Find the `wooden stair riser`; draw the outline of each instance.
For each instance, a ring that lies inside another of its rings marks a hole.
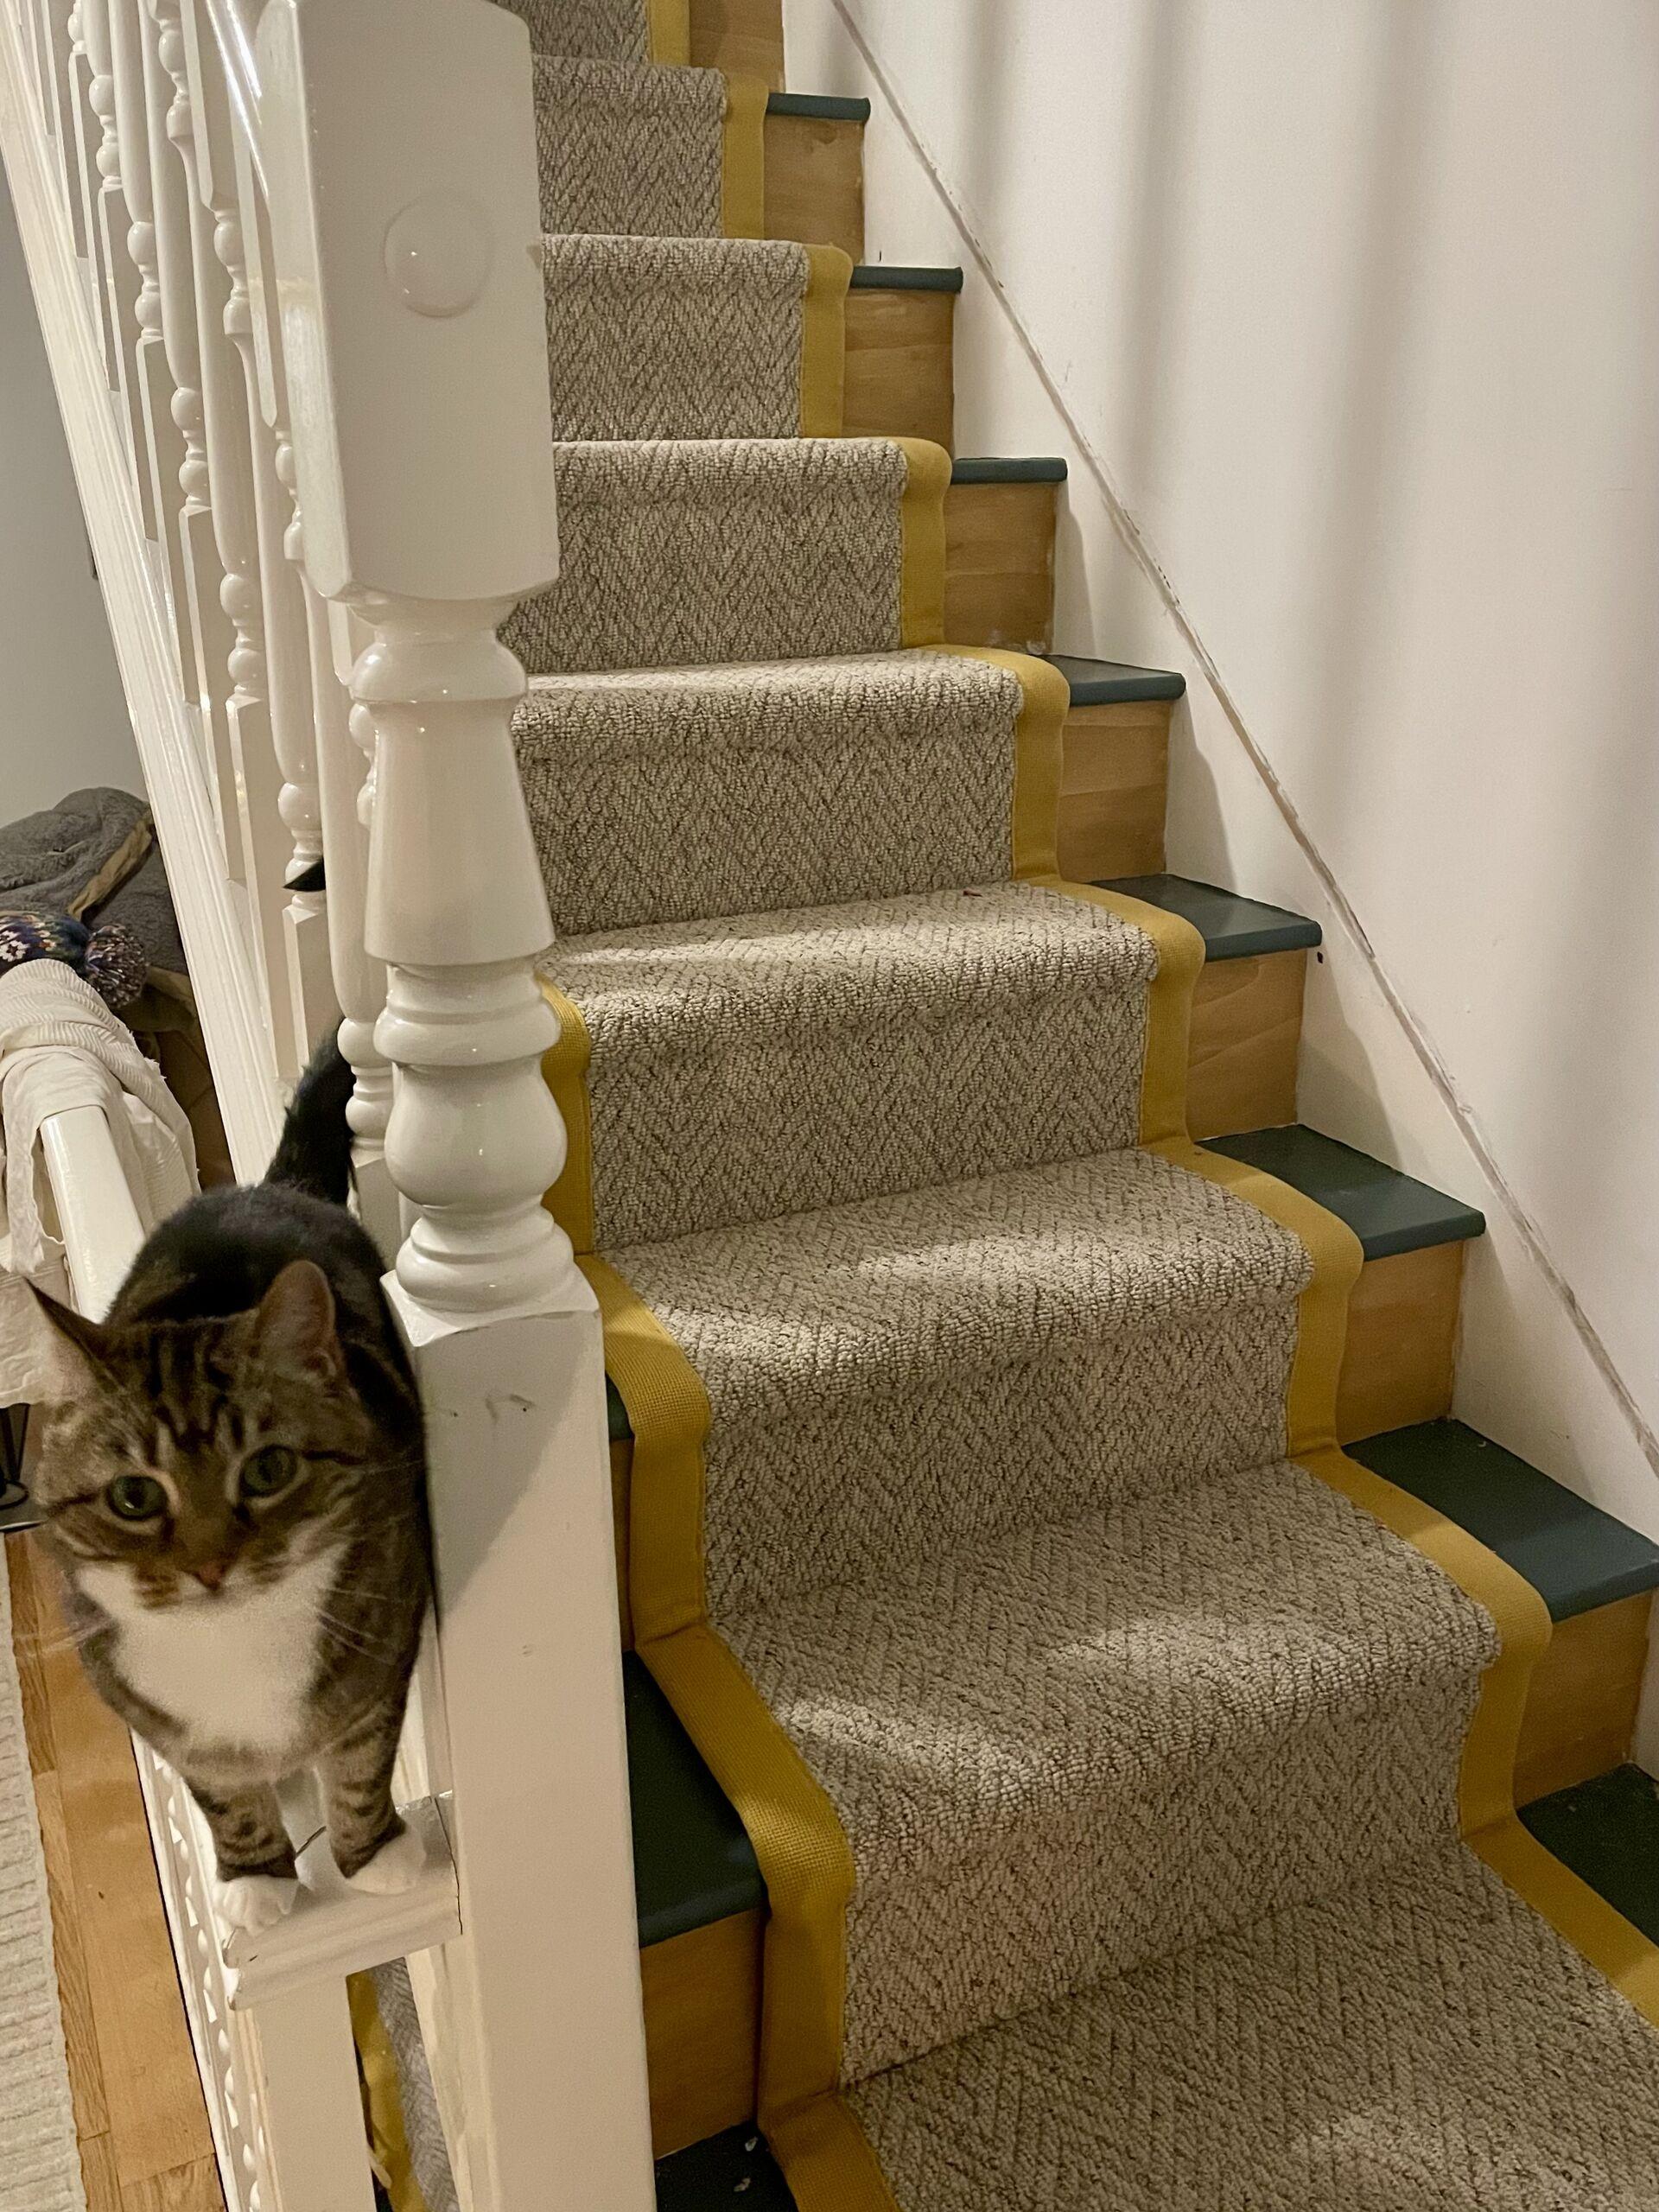
[[[913,436],[953,449],[953,334],[956,294],[945,291],[858,287],[849,291],[845,304],[845,374],[843,431],[849,436]]]
[[[757,1909],[647,1947],[641,1955],[655,2150],[662,2157],[753,2117],[764,1919]],[[1559,1623],[1532,1681],[1516,1763],[1516,1802],[1522,1804],[1615,1768],[1629,1756],[1648,1644],[1652,1595],[1643,1592]]]
[[[720,67],[728,74],[759,78],[772,91],[785,88],[785,46],[780,0],[691,0],[690,10],[690,60],[693,67]]]
[[[1166,868],[1165,835],[1172,702],[1151,701],[1072,707],[1065,722],[1058,822],[1058,862],[1061,874],[1073,881],[1090,882],[1159,874]]]
[[[764,124],[764,232],[768,238],[839,246],[857,264],[864,258],[863,123],[838,118],[768,113]]]
[[[1194,991],[1189,1046],[1187,1105],[1190,1132],[1198,1141],[1287,1124],[1296,1120],[1297,1076],[1306,960],[1305,950],[1288,950],[1240,958],[1207,961]]]
[[[1058,484],[1051,482],[952,483],[945,496],[946,571],[944,597],[944,635],[953,643],[985,645],[1036,653],[1047,652],[1052,643],[1055,531]]]

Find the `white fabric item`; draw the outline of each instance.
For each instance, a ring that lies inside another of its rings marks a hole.
[[[69,1109],[93,1105],[105,1116],[122,1171],[146,1232],[187,1200],[196,1190],[195,1147],[188,1119],[156,1068],[140,1051],[132,1034],[86,981],[60,962],[37,959],[0,975],[0,1262],[10,1274],[0,1281],[0,1403],[34,1402],[42,1395],[43,1345],[33,1304],[17,1277],[60,1287],[63,1255],[39,1140],[43,1122]]]

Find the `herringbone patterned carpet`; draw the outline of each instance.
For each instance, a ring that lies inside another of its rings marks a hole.
[[[563,571],[505,630],[535,678],[517,727],[519,761],[561,937],[546,974],[574,1011],[556,1072],[575,1138],[563,1204],[591,1237],[633,1433],[632,1612],[642,1649],[748,1820],[770,1887],[760,2108],[809,2212],[1649,2212],[1659,2201],[1659,2036],[1459,1841],[1460,1770],[1499,1630],[1479,1604],[1328,1482],[1335,1344],[1314,1323],[1341,1270],[1166,1131],[1197,947],[1147,911],[1072,896],[1051,874],[1061,706],[1040,670],[938,651],[941,473],[924,450],[881,439],[799,438],[807,256],[721,239],[733,93],[718,73],[650,67],[645,7],[627,0],[524,0],[536,37]],[[825,2114],[849,2109],[880,2163],[824,2164]]]

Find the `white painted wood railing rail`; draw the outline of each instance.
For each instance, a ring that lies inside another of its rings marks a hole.
[[[462,2205],[471,2212],[645,2212],[652,2196],[598,1314],[567,1243],[540,1202],[563,1161],[564,1133],[539,1069],[557,1030],[533,975],[552,933],[509,741],[524,671],[495,636],[504,615],[557,569],[530,56],[524,25],[490,0],[0,0],[0,142],[238,1171],[257,1177],[272,1146],[284,1083],[331,1023],[353,1066],[359,1198],[421,1373],[429,1411],[438,1624],[404,1739],[404,1790],[429,1849],[423,1882],[402,1899],[359,1898],[321,1866],[292,1918],[255,1942],[216,1926],[200,1830],[183,1790],[148,1753],[140,1764],[229,2202],[241,2212],[368,2212],[372,2200],[342,1985],[348,1971],[407,1955]],[[96,1114],[48,1135],[75,1294],[101,1306],[137,1240]]]

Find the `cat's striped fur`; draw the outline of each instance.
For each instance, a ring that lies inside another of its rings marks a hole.
[[[382,1291],[380,1256],[348,1211],[351,1073],[331,1041],[301,1082],[264,1183],[200,1195],[151,1234],[102,1323],[42,1300],[57,1332],[61,1394],[48,1411],[35,1484],[48,1541],[64,1570],[73,1624],[89,1675],[107,1702],[185,1777],[211,1826],[232,1916],[256,1924],[280,1910],[296,1870],[273,1785],[308,1768],[319,1777],[333,1853],[342,1872],[377,1890],[401,1885],[419,1866],[391,1804],[391,1773],[429,1587],[423,1425],[414,1377]]]

